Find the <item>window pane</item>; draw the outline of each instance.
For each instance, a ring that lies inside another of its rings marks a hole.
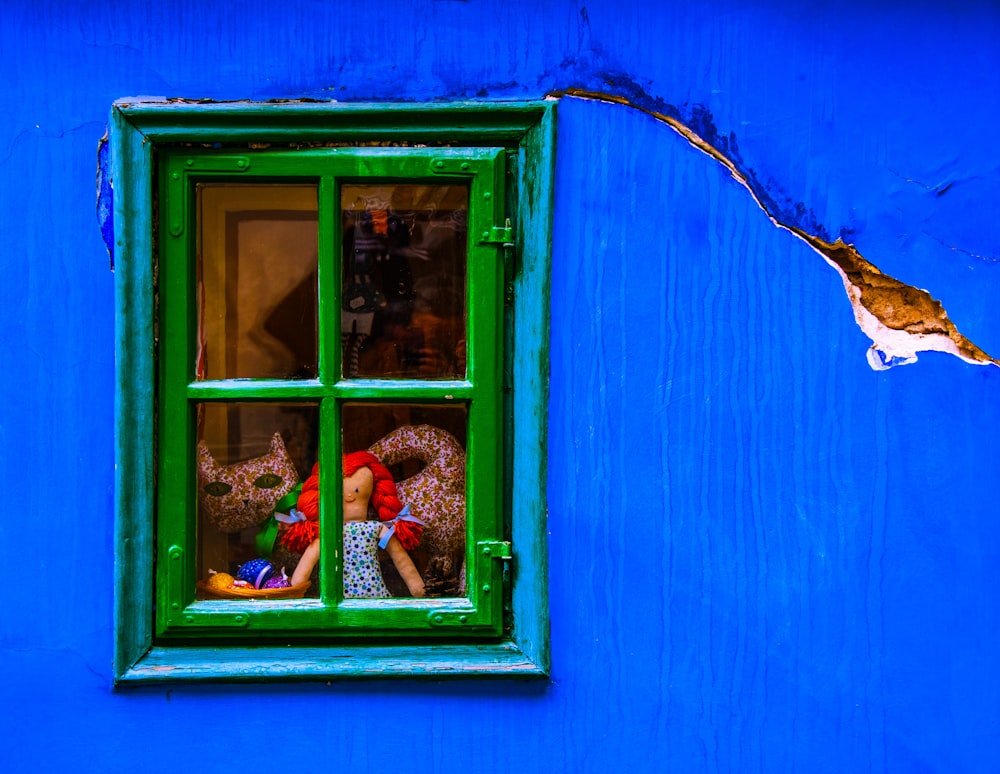
[[[343,228],[343,261],[342,334],[344,346],[343,370],[346,377],[462,378],[465,374],[466,272],[469,188],[465,185],[351,184],[341,188],[341,213]]]
[[[223,593],[210,596],[253,596],[253,590],[245,588],[233,591],[227,579],[212,576],[217,572],[239,579],[241,566],[250,580],[263,585],[272,577],[282,577],[282,568],[291,578],[299,552],[283,551],[276,538],[279,522],[271,519],[276,507],[297,499],[296,485],[308,475],[317,457],[318,406],[310,404],[231,404],[205,403],[198,406],[198,448],[196,458],[198,487],[197,578]],[[270,564],[270,577],[264,562],[251,563],[255,560],[264,560]],[[315,584],[309,593],[318,594]]]
[[[464,557],[466,541],[466,439],[467,411],[464,405],[423,405],[354,403],[344,405],[342,413],[343,447],[347,460],[352,461],[351,453],[366,450],[384,463],[394,484],[399,502],[392,507],[408,506],[410,514],[425,523],[418,545],[408,552],[428,597],[466,596]],[[412,596],[412,589],[406,581],[406,560],[393,557],[390,551],[375,551],[373,541],[366,531],[379,535],[380,527],[350,527],[346,502],[349,492],[345,496],[345,596]],[[366,516],[367,520],[392,519],[392,513],[378,513],[372,497]],[[348,591],[363,582],[370,584],[375,593]],[[369,560],[373,554],[378,557],[378,572],[373,575]],[[352,528],[355,533],[348,548],[348,531]],[[352,463],[345,472],[355,469]]]
[[[311,378],[317,375],[317,191],[313,185],[225,184],[198,185],[198,331],[195,370],[198,379],[257,378]]]

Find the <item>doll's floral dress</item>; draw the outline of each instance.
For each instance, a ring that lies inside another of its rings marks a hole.
[[[345,558],[343,575],[344,587],[344,598],[389,598],[391,595],[382,578],[377,553],[377,549],[380,533],[384,525],[378,521],[358,521],[344,523],[343,545]]]

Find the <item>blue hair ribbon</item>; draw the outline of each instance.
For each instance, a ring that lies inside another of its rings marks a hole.
[[[399,521],[405,521],[415,523],[425,527],[427,523],[414,516],[410,512],[410,507],[407,503],[402,509],[393,519],[383,523],[389,525],[389,529],[383,534],[378,543],[379,547],[385,549],[389,541],[395,533],[396,525]]]
[[[291,508],[287,514],[276,511],[274,514],[274,518],[281,523],[292,524],[296,522],[306,520],[306,516],[295,508]]]

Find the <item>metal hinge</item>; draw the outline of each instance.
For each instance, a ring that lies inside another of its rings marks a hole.
[[[476,544],[478,552],[485,557],[490,557],[494,559],[512,559],[511,544],[509,541],[481,541]]]
[[[504,288],[504,305],[508,307],[512,306],[514,298],[514,290],[513,277],[516,272],[514,258],[514,236],[510,218],[506,218],[504,226],[494,226],[488,231],[484,231],[481,235],[480,244],[498,245],[502,247],[503,253],[505,277]]]
[[[477,588],[473,598],[479,597],[475,607],[466,599],[455,600],[449,606],[431,610],[428,614],[428,623],[435,628],[475,629],[485,627],[494,628],[499,625],[504,596],[501,584],[505,586],[509,581],[509,567],[506,563],[501,569],[494,566],[493,560],[509,561],[513,558],[510,541],[481,541],[476,543],[474,559],[475,571],[472,577],[476,579]]]
[[[505,248],[510,248],[514,247],[514,242],[513,231],[510,218],[507,218],[504,226],[494,226],[488,231],[482,232],[480,244],[495,244],[500,245]]]

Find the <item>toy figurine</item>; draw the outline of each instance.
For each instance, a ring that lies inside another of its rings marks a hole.
[[[343,456],[344,571],[344,598],[386,598],[391,596],[382,578],[378,562],[377,547],[385,548],[413,598],[422,597],[425,592],[423,581],[407,551],[418,544],[423,524],[409,513],[399,500],[391,474],[374,455],[367,452],[357,452]],[[318,562],[320,550],[318,517],[319,495],[319,464],[303,484],[296,509],[304,518],[283,529],[278,538],[283,546],[302,555],[291,579],[293,586],[308,579]],[[369,502],[377,513],[379,521],[368,520]]]

